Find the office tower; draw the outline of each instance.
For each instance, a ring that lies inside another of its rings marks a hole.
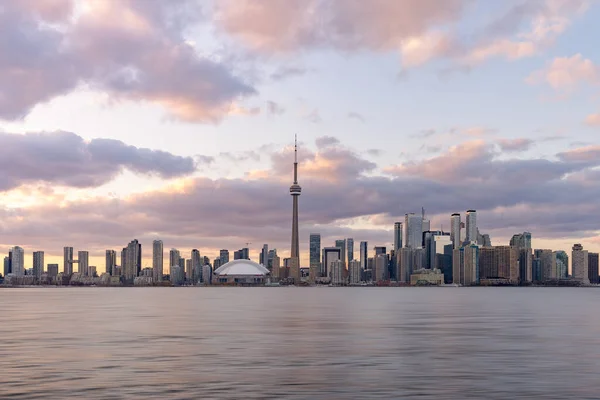
[[[449,233],[445,233],[441,231],[429,231],[423,233],[424,241],[424,268],[429,269],[435,268],[435,258],[436,254],[444,254],[444,245],[451,244],[450,235]]]
[[[588,278],[591,284],[600,284],[599,267],[599,253],[588,253]]]
[[[185,280],[188,281],[193,281],[193,269],[192,260],[190,259],[186,259],[185,262]]]
[[[491,247],[492,245],[491,240],[489,234],[481,234],[483,235],[478,235],[478,244],[485,247]]]
[[[532,268],[533,256],[531,248],[520,247],[517,248],[518,254],[519,276],[519,284],[527,284],[532,282]]]
[[[538,260],[535,267],[539,269],[535,272],[538,274],[538,282],[543,282],[548,281],[553,279],[557,279],[556,272],[555,263],[553,253],[553,251],[549,249],[536,249],[534,252],[534,260]],[[533,268],[533,262],[532,264],[532,270]],[[533,272],[532,275],[533,278]]]
[[[329,276],[330,268],[329,269],[330,263],[336,260],[341,260],[342,254],[342,250],[338,247],[327,247],[323,249],[323,261],[321,265],[321,276]]]
[[[329,267],[331,282],[334,285],[343,285],[345,282],[344,276],[345,274],[345,267],[343,261],[339,260],[335,260],[330,263]]]
[[[213,262],[213,266],[214,270],[218,269],[222,264],[221,263],[221,259],[219,258],[215,258]]]
[[[185,259],[184,257],[180,257],[178,261],[178,265],[181,269],[181,273],[182,272],[184,276],[185,274]]]
[[[347,257],[347,262],[349,266],[349,262],[354,260],[354,242],[353,238],[348,238],[346,239]]]
[[[310,279],[314,284],[314,279],[320,275],[321,271],[320,263],[321,257],[321,238],[320,234],[315,233],[311,233],[309,237],[309,273]]]
[[[203,259],[202,264],[203,265],[205,265],[210,264],[210,260],[207,256],[203,256],[202,259]]]
[[[269,266],[268,265],[268,244],[264,244],[259,258],[260,258],[260,262],[259,263],[265,267]]]
[[[58,264],[48,264],[47,267],[47,273],[48,277],[53,278],[57,276],[58,274]]]
[[[133,281],[134,278],[138,276],[141,269],[141,259],[142,255],[141,250],[141,245],[136,238],[127,245],[125,253],[125,264],[123,267],[123,275],[127,281]]]
[[[452,261],[453,245],[450,240],[450,242],[443,246],[441,254],[439,251],[439,244],[436,248],[435,262],[434,264],[436,269],[438,269],[443,273],[444,277],[444,283],[449,284],[453,283],[452,274]]]
[[[368,263],[368,242],[364,241],[360,241],[360,258],[361,268],[364,270],[368,268],[367,261]]]
[[[114,269],[116,265],[116,251],[112,250],[106,250],[105,253],[105,272],[112,276],[114,275]]]
[[[4,257],[4,269],[3,276],[5,277],[12,272],[11,269],[11,258],[7,256],[8,257]]]
[[[191,253],[192,273],[192,280],[195,284],[196,283],[201,281],[202,268],[202,261],[203,261],[201,256],[199,250],[195,249],[193,249]]]
[[[532,281],[536,283],[541,282],[542,280],[542,275],[541,260],[534,255],[532,262]]]
[[[44,271],[44,252],[42,251],[37,251],[33,253],[33,274],[39,279],[43,273]]]
[[[481,270],[480,265],[481,261],[487,259],[486,255],[482,258],[480,253],[483,249],[474,244],[471,244],[453,250],[453,283],[467,286],[479,284],[480,280],[484,278],[479,275]]]
[[[451,215],[451,230],[450,234],[454,249],[457,249],[461,247],[461,216],[458,212]]]
[[[564,251],[561,250],[553,252],[552,267],[552,276],[557,279],[566,279],[568,276],[568,254]]]
[[[416,248],[422,247],[422,230],[423,224],[422,217],[414,214],[415,213],[410,213],[405,215],[405,220],[403,226],[403,233],[402,237],[403,241],[402,243],[403,247]]]
[[[389,280],[388,269],[388,254],[378,254],[375,259],[375,263],[374,280],[377,282],[385,281]]]
[[[225,249],[221,249],[220,252],[219,259],[220,257],[220,265],[223,265],[229,262],[229,251]]]
[[[64,247],[63,252],[63,271],[65,275],[71,275],[73,272],[73,247]]]
[[[90,277],[96,277],[97,275],[97,273],[96,266],[89,266],[88,269],[88,273]]]
[[[121,261],[120,268],[120,275],[118,276],[123,276],[125,272],[124,272],[126,264],[127,253],[127,249],[126,247],[121,249],[120,260]]]
[[[281,277],[281,262],[280,257],[276,254],[274,254],[272,261],[272,273],[271,271],[272,278],[276,281],[280,279]]]
[[[178,265],[176,265],[170,269],[170,278],[171,282],[174,286],[178,286],[183,285],[183,284],[185,280],[185,275],[184,268],[183,268]]]
[[[346,244],[344,239],[340,239],[342,240],[336,240],[335,243],[335,247],[340,249],[341,251],[341,255],[340,259],[345,265],[346,259]]]
[[[385,254],[387,253],[386,248],[385,246],[375,246],[374,249],[375,254],[374,256],[375,260],[376,258],[379,254]]]
[[[89,274],[89,253],[86,251],[78,251],[78,272],[83,276],[88,276]]]
[[[349,283],[352,284],[357,284],[361,282],[361,277],[362,273],[361,262],[358,260],[352,260],[349,264],[348,272],[349,278]]]
[[[523,233],[513,235],[513,236],[510,241],[510,246],[516,247],[520,248],[531,249],[531,240],[532,238],[531,233],[527,232],[523,232]]]
[[[476,243],[477,239],[477,215],[476,210],[467,210],[466,215],[466,235],[465,242],[470,243]]]
[[[588,251],[583,249],[582,244],[575,244],[572,249],[572,279],[576,281],[580,282],[584,284],[589,284],[588,257]]]
[[[180,254],[179,250],[172,248],[169,253],[169,267],[176,266],[180,265],[179,264]]]
[[[414,249],[407,247],[402,247],[396,255],[397,261],[396,263],[397,267],[397,271],[396,275],[398,282],[403,283],[410,283],[410,276],[413,272],[414,256]]]
[[[298,173],[297,150],[297,139],[295,139],[294,154],[294,181],[290,188],[290,194],[293,199],[292,231],[290,256],[293,260],[290,273],[292,278],[296,283],[300,283],[300,269],[299,246],[298,219],[298,199],[301,194],[301,188],[298,182]]]
[[[210,265],[211,264],[206,263],[202,268],[202,283],[205,285],[212,285],[213,269]]]
[[[394,248],[395,254],[398,254],[399,249],[403,247],[402,244],[402,237],[403,231],[402,222],[395,222],[394,225]]]
[[[152,259],[153,281],[158,282],[162,281],[163,273],[164,275],[164,259],[163,261],[164,253],[164,249],[162,240],[154,240],[152,247]]]
[[[495,246],[491,247],[482,247],[479,251],[479,279],[500,279],[507,280],[514,284],[519,283],[520,276],[519,263],[519,252],[517,248],[509,246]]]

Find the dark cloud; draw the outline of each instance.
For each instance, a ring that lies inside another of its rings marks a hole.
[[[318,148],[322,148],[330,146],[337,145],[341,142],[337,138],[330,136],[321,136],[316,139],[315,142]]]
[[[74,19],[74,3],[66,0],[5,2],[0,9],[0,24],[2,32],[0,43],[0,118],[17,119],[26,116],[35,105],[71,91],[83,84],[95,89],[107,92],[114,98],[157,103],[164,107],[173,118],[198,122],[215,122],[231,111],[234,102],[241,97],[256,94],[254,88],[236,76],[232,67],[199,55],[194,48],[184,41],[182,33],[190,24],[199,22],[195,15],[202,15],[202,10],[191,1],[175,1],[167,3],[153,0],[143,1],[130,0],[90,3],[94,12],[84,12]]]
[[[288,78],[302,76],[306,74],[309,70],[305,68],[296,66],[284,66],[279,68],[274,72],[270,76],[271,79],[275,81],[280,81]]]
[[[57,132],[49,133],[38,133],[16,134],[0,133],[0,190],[8,190],[29,183],[41,181],[60,185],[78,187],[95,187],[108,182],[125,169],[136,173],[157,175],[163,178],[170,178],[188,175],[196,171],[196,164],[191,157],[180,157],[164,151],[133,147],[115,139],[94,139],[88,142],[76,134],[67,132]]]
[[[497,142],[503,152],[520,152],[528,150],[533,146],[534,142],[533,140],[524,138],[519,138],[515,139],[499,139]]]

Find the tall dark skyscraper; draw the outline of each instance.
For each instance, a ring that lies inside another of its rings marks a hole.
[[[300,277],[299,243],[298,214],[298,198],[301,194],[301,188],[298,182],[298,173],[297,150],[297,138],[295,138],[294,157],[294,181],[290,188],[290,193],[293,198],[293,206],[292,229],[291,247],[290,258],[292,259],[292,263],[290,267],[290,275],[294,280],[299,281]]]
[[[348,266],[351,260],[352,262],[354,259],[354,239],[352,238],[348,238],[346,239],[347,259]]]
[[[364,241],[360,241],[360,259],[361,269],[365,270],[369,266],[367,265],[368,259],[368,242]]]

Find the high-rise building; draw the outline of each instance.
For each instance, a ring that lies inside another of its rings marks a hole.
[[[87,251],[78,251],[78,272],[83,276],[89,276],[89,252]]]
[[[465,242],[470,243],[477,243],[477,214],[476,210],[467,210],[466,215],[466,233]]]
[[[551,277],[555,279],[566,279],[568,275],[568,255],[565,251],[559,250],[553,252],[552,264]]]
[[[588,278],[591,284],[600,284],[599,267],[599,253],[588,253]]]
[[[374,257],[376,260],[376,257],[380,254],[385,254],[387,253],[386,248],[385,246],[375,246],[374,249],[374,253],[375,253]]]
[[[105,253],[105,272],[112,276],[114,275],[114,269],[116,265],[116,251],[114,250],[106,250]]]
[[[364,241],[360,241],[360,259],[361,269],[365,270],[366,269],[368,268],[367,261],[368,263],[368,242]]]
[[[389,280],[388,267],[388,254],[377,254],[375,261],[374,282],[380,282]]]
[[[320,234],[315,233],[311,233],[309,237],[309,275],[312,282],[314,282],[314,279],[321,274],[320,259],[321,261],[321,238]]]
[[[63,252],[63,271],[65,275],[71,275],[73,272],[73,247],[64,247]]]
[[[119,276],[123,276],[125,273],[125,271],[124,271],[127,261],[126,263],[127,253],[127,248],[125,247],[126,248],[122,248],[120,256],[120,263],[121,261],[120,267]]]
[[[587,250],[583,250],[583,246],[580,244],[575,244],[572,249],[572,279],[580,282],[584,284],[589,284],[590,282],[589,278],[588,263],[589,259]]]
[[[354,260],[354,239],[352,238],[348,238],[346,239],[347,257],[347,262],[349,266],[349,262]]]
[[[451,215],[451,230],[450,234],[454,249],[457,249],[461,247],[461,216],[458,212]]]
[[[361,264],[359,260],[352,260],[349,264],[348,272],[349,278],[349,283],[352,284],[356,284],[360,283],[362,279],[361,280],[362,271]]]
[[[44,272],[44,252],[42,251],[37,251],[33,253],[33,273],[38,279],[41,278],[41,277]]]
[[[340,259],[344,264],[345,266],[346,260],[346,244],[344,239],[340,239],[342,240],[336,240],[335,243],[335,247],[340,249],[341,251],[341,255]]]
[[[481,271],[480,264],[482,260],[487,260],[487,256],[482,257],[480,254],[485,248],[479,248],[476,244],[471,244],[453,250],[453,283],[464,285],[473,285],[478,284],[483,277],[480,274]]]
[[[176,266],[180,265],[179,264],[180,254],[179,250],[172,248],[169,253],[169,267]]]
[[[519,252],[517,248],[509,246],[494,246],[490,247],[483,247],[479,249],[479,279],[503,279],[515,284],[519,283],[520,276],[519,265]]]
[[[210,264],[206,263],[205,264],[202,268],[202,283],[205,285],[210,285],[212,284],[213,270]],[[220,257],[219,260],[220,262]]]
[[[555,256],[553,256],[553,251],[549,249],[534,249],[534,255],[533,259],[537,260],[536,265],[536,279],[532,279],[533,280],[539,282],[545,282],[553,279],[557,279],[556,273],[555,262]],[[532,271],[533,269],[533,261],[532,263]],[[533,272],[531,277],[533,278]]]
[[[409,247],[402,247],[396,255],[397,260],[396,264],[398,270],[396,274],[398,282],[403,283],[410,283],[410,275],[412,274],[414,265],[414,249]]]
[[[264,244],[260,255],[259,258],[259,263],[265,267],[269,266],[268,265],[268,244]]]
[[[178,265],[170,267],[170,279],[171,283],[175,286],[179,286],[183,284],[185,280],[185,275],[184,268],[183,268]]]
[[[47,267],[47,273],[48,277],[52,278],[57,276],[58,274],[58,264],[48,264]]]
[[[215,258],[213,262],[213,266],[214,270],[218,269],[221,265],[221,259],[219,258]]]
[[[141,245],[137,239],[135,239],[130,242],[126,248],[125,264],[123,267],[123,274],[126,280],[131,281],[138,276],[141,269],[141,264],[142,254]]]
[[[162,240],[154,240],[153,243],[152,257],[153,261],[152,265],[153,275],[153,281],[158,282],[162,281],[163,276],[164,272],[164,259],[163,261],[164,253],[164,249]]]
[[[8,276],[7,275],[12,273],[12,251],[9,251],[9,256],[5,257],[4,258],[4,277]]]
[[[330,272],[330,263],[336,260],[341,260],[342,254],[342,250],[338,247],[325,247],[322,254],[323,260],[321,267],[321,276],[330,276],[329,272]]]
[[[440,231],[429,231],[423,233],[424,239],[424,245],[425,253],[424,268],[430,269],[435,268],[435,264],[436,254],[444,254],[444,246],[450,244],[451,244],[450,234]]]
[[[395,222],[394,225],[394,248],[395,254],[398,254],[399,249],[403,247],[402,244],[402,237],[403,231],[402,222]]]
[[[281,277],[281,260],[279,256],[275,253],[272,260],[272,269],[271,276],[274,281],[278,281]]]
[[[331,283],[334,285],[341,285],[345,284],[345,268],[344,263],[340,260],[334,260],[329,264]]]
[[[93,277],[97,277],[97,273],[96,266],[89,266],[88,268],[88,272],[89,276]]]
[[[194,278],[193,275],[193,269],[192,260],[190,259],[186,259],[185,262],[185,280],[188,281],[192,282]]]
[[[191,253],[192,273],[192,279],[193,283],[196,283],[201,281],[202,279],[201,274],[202,276],[202,267],[203,263],[202,262],[203,260],[200,253],[198,249],[193,249]]]
[[[24,257],[24,251],[20,246],[16,246],[11,249],[12,255],[12,273],[16,276],[25,276]]]
[[[519,284],[527,284],[532,282],[532,276],[533,258],[532,249],[524,247],[517,248],[518,253],[519,275]]]
[[[184,257],[180,257],[178,263],[178,265],[181,269],[181,271],[185,277],[185,268],[186,264],[185,263],[185,259]]]
[[[422,242],[423,240],[422,235],[423,221],[422,216],[415,215],[414,213],[410,213],[405,215],[405,220],[403,226],[403,244],[402,242],[403,247],[416,248],[422,247]]]
[[[521,248],[530,249],[532,248],[531,241],[532,237],[531,233],[527,232],[523,232],[523,233],[513,235],[513,236],[510,241],[510,246]]]
[[[229,262],[229,251],[226,249],[222,249],[221,251],[220,249],[220,254],[219,256],[221,265],[223,265]]]
[[[298,172],[297,149],[297,139],[295,139],[294,154],[294,181],[290,188],[290,194],[293,199],[292,231],[290,256],[293,260],[290,272],[291,277],[296,283],[300,282],[299,232],[298,225],[298,199],[301,194],[301,188],[298,182]]]

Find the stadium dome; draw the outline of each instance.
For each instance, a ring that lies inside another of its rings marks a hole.
[[[269,274],[269,270],[263,266],[257,263],[250,260],[242,259],[237,259],[229,262],[221,266],[216,270],[214,272],[215,275],[220,276],[265,276]]]

